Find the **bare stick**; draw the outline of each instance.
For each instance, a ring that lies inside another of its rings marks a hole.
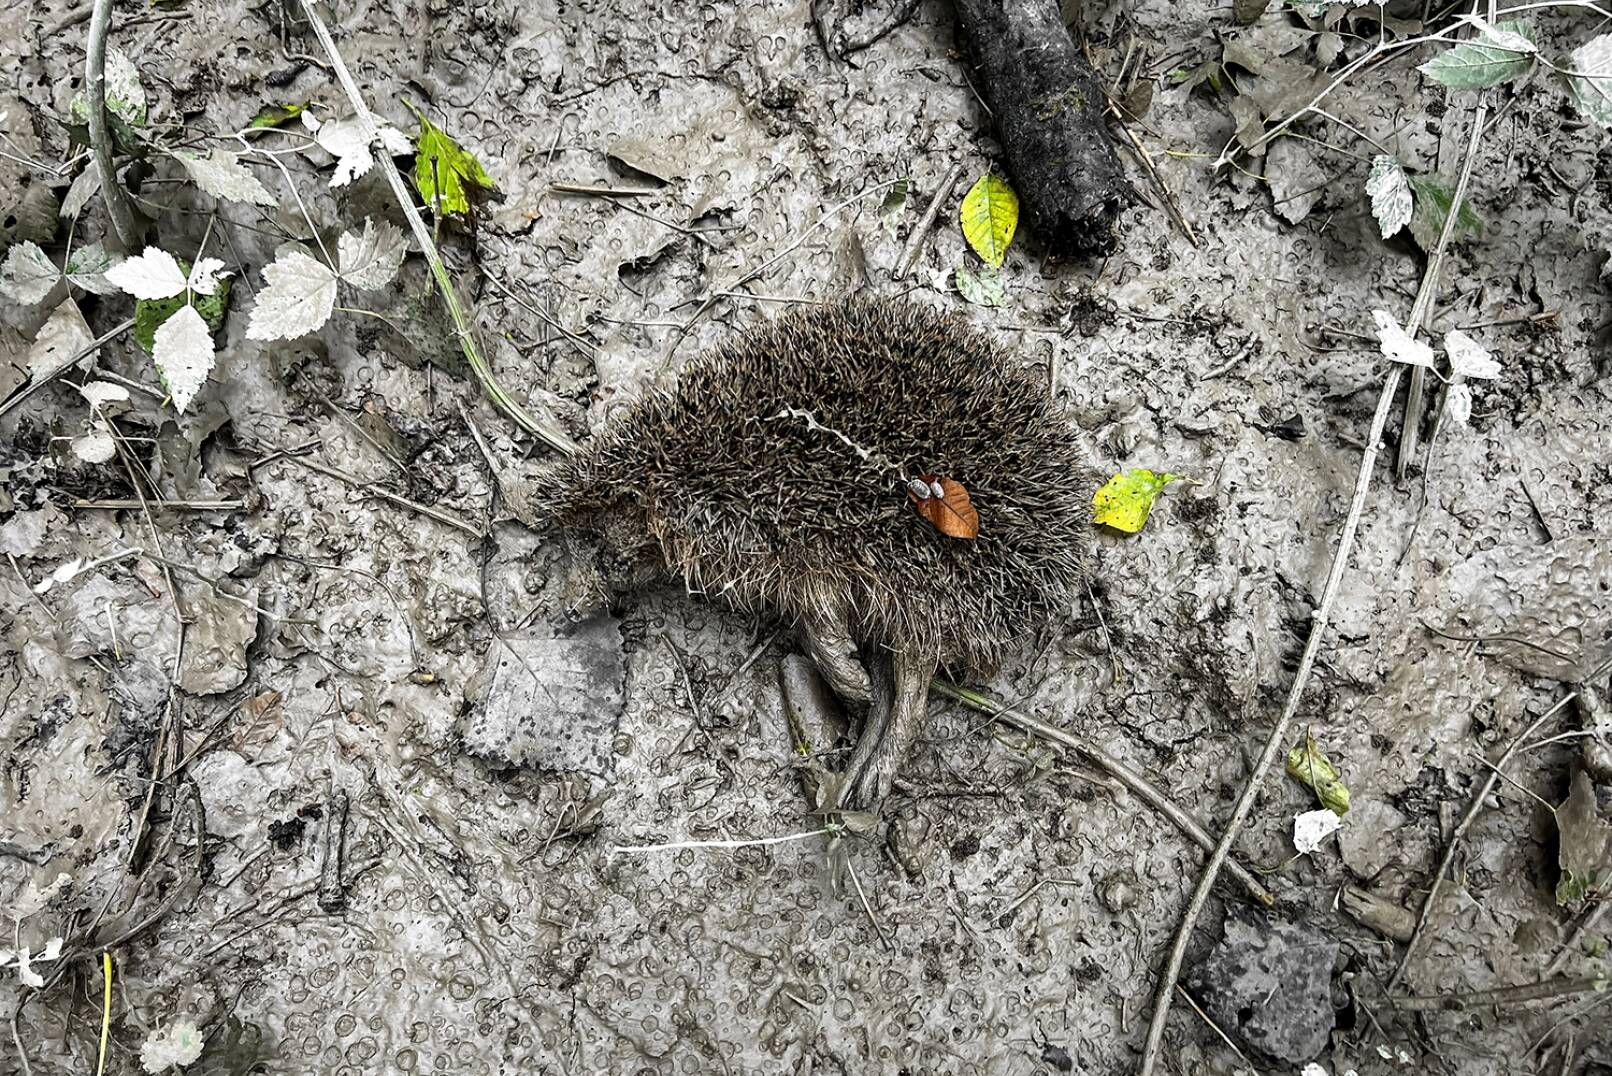
[[[921,251],[925,239],[937,219],[943,205],[963,173],[963,165],[959,163],[953,165],[941,182],[919,222],[912,232],[892,277],[896,281],[901,281],[908,275]]]
[[[831,834],[829,828],[765,838],[733,840],[690,841],[643,845],[612,846],[606,852],[607,861],[619,854],[640,854],[657,851],[691,849],[736,849],[750,847],[768,846]]]
[[[242,500],[166,500],[151,506],[154,510],[193,511],[202,512],[231,511],[245,510],[246,502]],[[143,505],[136,499],[75,499],[71,504],[72,508],[80,510],[124,510],[139,509]]]
[[[1494,1005],[1513,1005],[1545,1000],[1553,1000],[1604,990],[1606,982],[1605,978],[1583,977],[1579,978],[1562,978],[1518,986],[1445,995],[1388,997],[1385,1002],[1401,1011],[1412,1012],[1435,1011],[1459,1011]]]
[[[384,149],[374,155],[432,271],[466,360],[494,404],[524,430],[561,452],[572,454],[579,447],[552,418],[540,419],[532,415],[499,384],[478,345],[447,268],[391,157]],[[309,0],[301,0],[301,9],[326,53],[370,145],[378,138],[378,126],[322,19]]]
[[[112,0],[94,0],[86,58],[85,97],[88,113],[88,131],[102,193],[117,242],[125,253],[134,253],[142,234],[131,205],[116,181],[112,137],[107,121],[105,105],[105,66],[107,42],[111,20]]]
[[[1175,825],[1196,844],[1207,852],[1215,848],[1215,840],[1195,818],[1177,805],[1143,775],[1122,761],[1099,748],[1039,719],[982,695],[937,678],[931,682],[931,689],[981,712],[986,713],[1050,743],[1058,745],[1087,759],[1119,781],[1134,794]],[[1248,889],[1252,896],[1266,906],[1274,905],[1276,899],[1256,878],[1239,864],[1232,860],[1226,869]]]
[[[1190,899],[1160,977],[1139,1076],[1151,1076],[1157,1064],[1174,989],[1196,921],[1213,890],[1214,882],[1257,799],[1262,781],[1283,748],[1330,619],[1347,568],[1403,368],[1401,363],[1391,363],[1379,398],[1356,479],[1350,510],[1344,523],[1320,601],[1312,619],[1312,627],[1284,708],[1258,759],[1221,837]],[[1465,162],[1446,219],[1406,325],[1414,334],[1431,302],[1446,251],[1469,184],[1481,139],[1487,105],[1487,95],[1480,99],[1468,144]]]

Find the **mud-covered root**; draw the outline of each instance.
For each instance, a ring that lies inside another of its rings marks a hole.
[[[872,702],[856,745],[844,771],[839,806],[876,811],[889,794],[895,774],[908,753],[925,716],[928,688],[937,668],[936,658],[905,649],[871,662]]]

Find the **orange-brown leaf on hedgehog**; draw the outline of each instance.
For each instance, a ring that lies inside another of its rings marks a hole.
[[[717,596],[738,607],[772,612],[799,626],[806,646],[832,690],[864,718],[843,775],[838,805],[877,809],[924,719],[928,686],[938,667],[954,675],[988,675],[1002,659],[1070,608],[1090,566],[1090,484],[1065,420],[1038,376],[961,319],[909,301],[854,299],[800,310],[735,336],[687,364],[673,387],[653,390],[615,419],[584,449],[505,492],[517,517],[540,530],[560,526],[587,544],[594,562],[589,590],[599,604],[658,576],[681,578],[690,592]],[[958,526],[954,508],[978,518]]]

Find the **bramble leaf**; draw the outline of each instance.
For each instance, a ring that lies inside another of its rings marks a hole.
[[[1373,216],[1379,224],[1382,238],[1387,240],[1410,222],[1413,209],[1413,197],[1404,169],[1394,156],[1385,154],[1374,157],[1365,190],[1370,199]]]
[[[477,158],[412,105],[408,105],[421,125],[416,141],[415,182],[423,200],[439,215],[468,214],[471,208],[471,194],[478,190],[494,190],[495,183]]]
[[[292,248],[283,252],[262,271],[267,285],[257,296],[246,333],[250,340],[292,339],[317,330],[329,319],[334,307],[338,277],[328,266],[304,251]]]

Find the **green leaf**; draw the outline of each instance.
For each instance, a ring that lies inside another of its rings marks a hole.
[[[1417,176],[1408,178],[1414,195],[1414,207],[1409,226],[1415,241],[1426,251],[1431,252],[1436,246],[1453,202],[1453,188],[1437,176]],[[1482,234],[1483,220],[1464,199],[1452,235],[1452,240]]]
[[[999,269],[985,268],[977,274],[965,266],[958,266],[954,272],[954,281],[960,295],[969,303],[991,307],[1000,307],[1006,305],[1006,294],[1003,278]]]
[[[476,157],[464,149],[447,133],[433,124],[411,104],[407,104],[422,126],[415,140],[417,149],[415,172],[416,185],[423,199],[438,215],[469,214],[471,207],[470,195],[475,190],[495,190],[495,184]]]
[[[1523,21],[1508,21],[1492,27],[1481,26],[1479,38],[1456,45],[1418,68],[1428,77],[1438,83],[1458,89],[1483,89],[1526,75],[1536,61],[1532,29]]]
[[[135,305],[134,337],[147,353],[153,352],[155,334],[158,328],[186,302],[185,292],[169,298],[158,300],[138,300]],[[213,295],[189,293],[189,303],[201,315],[209,330],[216,333],[222,326],[229,304],[232,282],[232,277],[221,276]],[[180,267],[188,277],[191,270],[190,262],[179,258]]]
[[[307,108],[307,103],[278,104],[270,103],[261,107],[249,124],[249,128],[262,129],[279,127],[302,114]]]
[[[1322,806],[1341,816],[1348,812],[1350,805],[1350,792],[1342,780],[1341,772],[1320,749],[1313,737],[1307,736],[1304,742],[1290,751],[1285,761],[1288,774],[1314,790]]]
[[[961,206],[960,219],[965,237],[972,248],[986,264],[993,268],[1000,268],[1016,230],[1019,214],[1019,202],[1015,193],[1004,180],[994,175],[987,174],[976,181],[964,198]]]
[[[904,177],[892,185],[883,198],[879,213],[885,231],[892,236],[896,234],[908,197],[909,179]]]
[[[1127,533],[1136,533],[1144,525],[1157,498],[1171,482],[1182,480],[1185,476],[1167,472],[1161,473],[1146,469],[1133,469],[1113,476],[1094,494],[1094,523],[1110,526]]]
[[[1612,34],[1602,34],[1585,43],[1571,54],[1571,72],[1566,76],[1569,92],[1578,108],[1586,118],[1605,127],[1612,127]]]
[[[109,117],[130,127],[137,127],[145,124],[148,114],[147,97],[137,68],[124,52],[114,47],[108,47],[105,64],[104,103]],[[82,90],[69,101],[69,116],[75,124],[88,124],[89,106]]]

